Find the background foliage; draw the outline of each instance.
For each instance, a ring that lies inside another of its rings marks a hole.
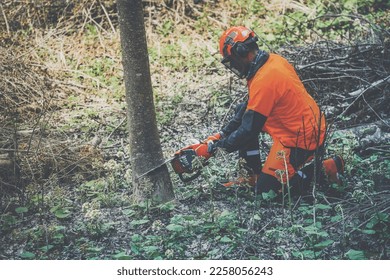
[[[220,154],[205,168],[201,178],[189,184],[184,184],[172,173],[177,201],[157,206],[146,202],[137,206],[133,204],[127,142],[124,92],[116,6],[114,1],[4,1],[0,4],[0,68],[2,72],[0,79],[0,258],[5,259],[389,259],[389,119],[388,115],[389,87],[389,27],[390,17],[388,1],[360,0],[324,1],[233,0],[207,1],[159,0],[144,1],[146,29],[155,99],[162,144],[167,157],[193,139],[201,139],[219,129],[232,112],[232,107],[245,97],[245,85],[230,75],[219,62],[217,43],[222,30],[232,25],[243,24],[253,28],[260,38],[261,48],[283,54],[293,62],[313,96],[321,105],[331,122],[328,153],[343,153],[348,163],[343,187],[318,186],[310,197],[293,200],[293,205],[257,199],[243,189],[224,190],[219,183],[224,179],[234,177],[237,169],[235,155]],[[261,140],[268,144],[270,140],[263,135]]]

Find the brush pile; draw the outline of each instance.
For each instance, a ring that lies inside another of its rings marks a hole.
[[[26,143],[31,143],[31,137],[33,130],[39,130],[39,126],[43,115],[54,106],[52,95],[54,93],[54,89],[51,77],[43,67],[34,64],[26,58],[21,57],[5,48],[0,47],[0,71],[1,75],[0,80],[0,186],[6,185],[11,186],[17,185],[20,170],[18,162],[20,158],[18,153],[20,137],[27,134]]]
[[[78,30],[88,23],[92,22],[98,25],[102,28],[108,27],[111,21],[110,18],[113,14],[116,7],[115,1],[90,1],[86,0],[76,1],[65,1],[61,0],[47,1],[42,1],[24,0],[20,1],[4,0],[0,7],[3,12],[3,17],[0,17],[0,24],[6,27],[8,34],[20,30],[25,30],[35,28],[64,28],[71,32]]]
[[[379,121],[389,126],[389,117],[388,106],[390,99],[390,33],[385,30],[378,30],[362,42],[352,42],[348,45],[330,41],[320,41],[304,47],[295,47],[284,50],[283,54],[293,61],[307,88],[328,111],[330,117],[338,119],[348,116],[348,121],[343,120],[344,126],[349,126]]]
[[[31,125],[32,120],[37,115],[48,109],[52,106],[51,102],[54,89],[54,84],[49,74],[44,67],[33,63],[27,58],[22,56],[21,57],[5,48],[0,47],[0,70],[1,74],[0,83],[0,119],[1,125],[6,125],[10,119],[17,121],[29,120]]]

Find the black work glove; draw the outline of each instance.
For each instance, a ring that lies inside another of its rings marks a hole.
[[[208,144],[208,147],[207,152],[210,154],[214,154],[216,152],[217,148],[217,143],[218,142],[210,141],[206,144]]]

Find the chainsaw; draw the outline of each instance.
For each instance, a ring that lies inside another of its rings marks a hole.
[[[139,179],[161,167],[167,164],[167,163],[171,163],[172,168],[182,181],[186,183],[191,181],[195,179],[201,175],[201,169],[205,163],[201,164],[200,162],[194,162],[198,157],[194,149],[186,149],[180,151],[170,158],[166,160],[162,163],[142,174],[136,178]],[[185,174],[191,174],[189,175],[183,175]]]
[[[198,158],[198,156],[195,151],[196,150],[191,149],[185,149],[187,150],[182,150],[179,154],[175,156],[171,162],[171,164],[175,172],[183,182],[189,182],[197,178],[201,175],[201,170],[205,163],[197,162],[193,161]],[[185,175],[184,177],[184,174],[193,174],[191,175]]]

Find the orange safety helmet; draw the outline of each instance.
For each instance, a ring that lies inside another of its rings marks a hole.
[[[236,27],[232,27],[228,29],[224,32],[220,38],[219,44],[220,50],[221,55],[225,58],[228,56],[232,55],[232,49],[236,49],[235,51],[241,56],[245,56],[245,48],[249,42],[246,42],[249,38],[252,43],[258,40],[254,32],[250,29],[246,27],[242,26],[238,26]],[[245,44],[239,44],[243,42]]]
[[[232,27],[225,31],[220,38],[219,44],[220,50],[221,55],[223,56],[222,63],[223,64],[234,73],[238,75],[240,78],[244,78],[247,74],[249,65],[243,60],[248,54],[250,50],[248,45],[257,41],[256,33],[250,29],[241,25],[236,27]]]

